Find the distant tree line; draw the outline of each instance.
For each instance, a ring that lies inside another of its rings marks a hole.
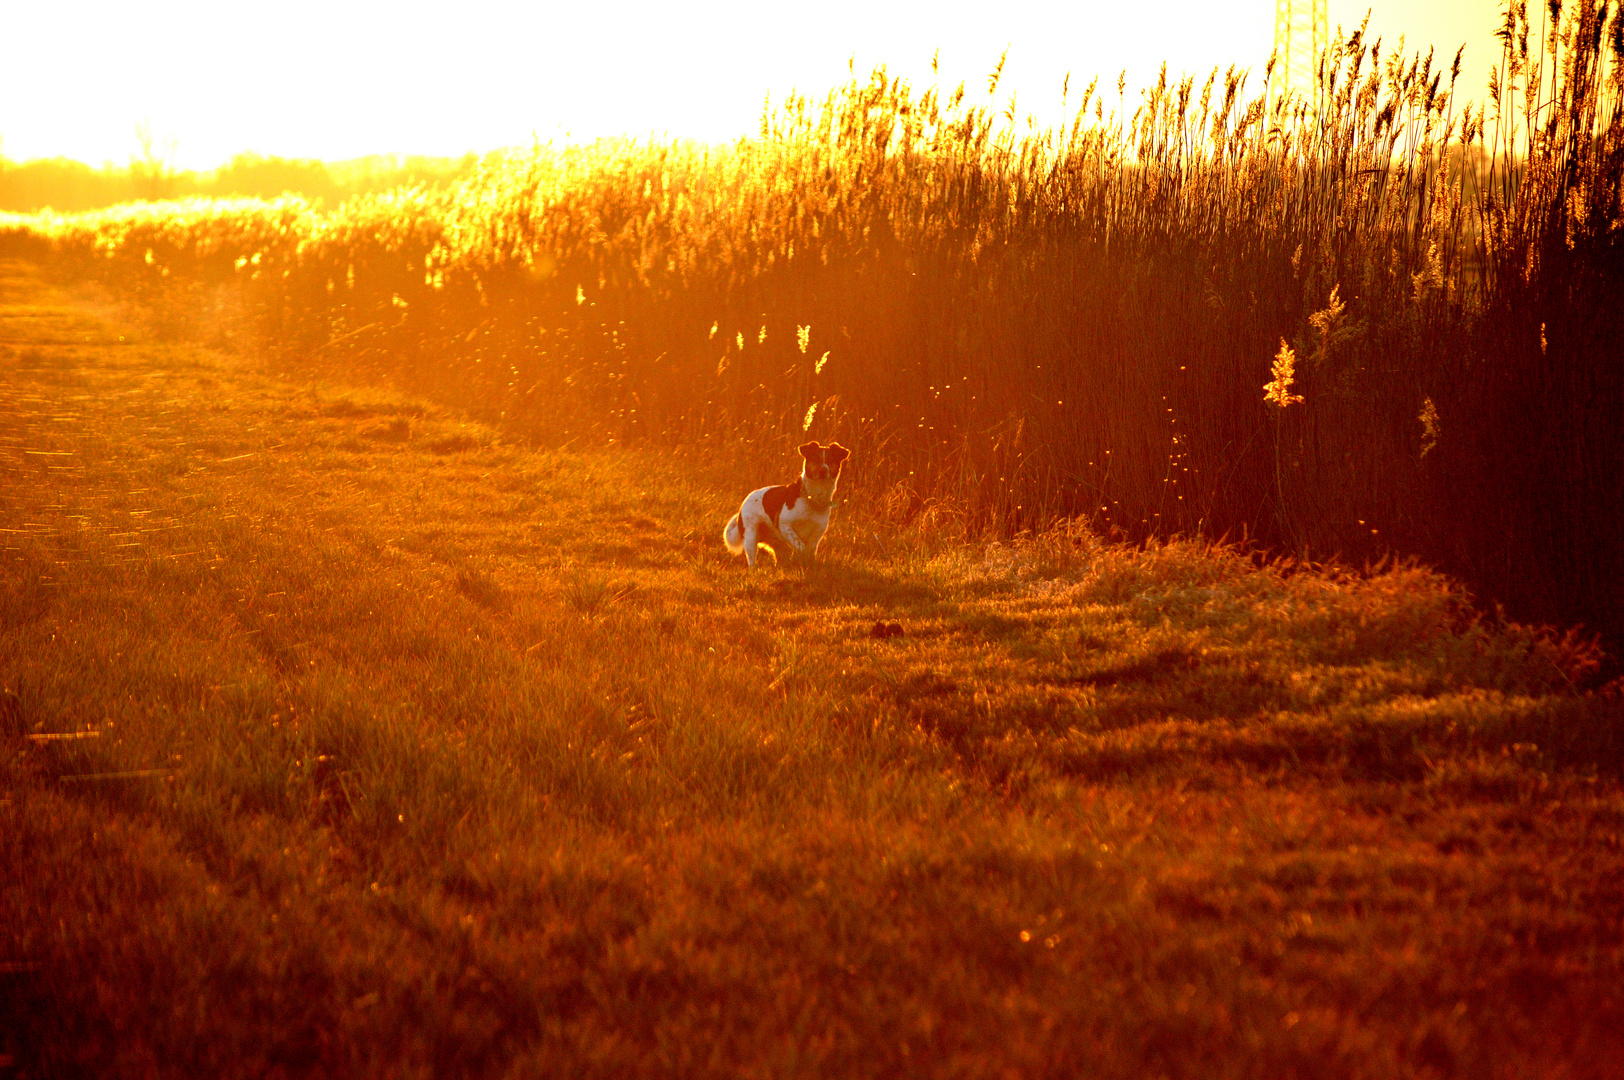
[[[76,212],[127,203],[191,197],[274,197],[291,193],[332,205],[356,195],[413,186],[440,187],[470,174],[480,159],[472,153],[458,158],[376,155],[336,162],[263,156],[246,151],[212,172],[182,171],[168,166],[160,155],[149,153],[125,166],[107,164],[98,168],[66,158],[32,160],[20,163],[0,158],[0,210],[27,213],[49,208],[59,212]]]

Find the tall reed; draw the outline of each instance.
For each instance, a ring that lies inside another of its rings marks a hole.
[[[1508,4],[1500,34],[1504,55],[1490,82],[1490,113],[1481,125],[1485,182],[1472,191],[1471,215],[1479,230],[1475,258],[1489,279],[1468,350],[1447,357],[1437,379],[1440,434],[1429,502],[1451,528],[1436,547],[1438,559],[1484,585],[1516,611],[1548,619],[1579,619],[1604,630],[1616,645],[1624,642],[1624,454],[1624,167],[1624,13],[1618,3],[1552,1],[1532,15],[1521,1]]]

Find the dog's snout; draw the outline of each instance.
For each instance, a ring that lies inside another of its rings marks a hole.
[[[830,475],[830,468],[826,465],[820,465],[817,470],[817,477],[820,479],[828,479]]]

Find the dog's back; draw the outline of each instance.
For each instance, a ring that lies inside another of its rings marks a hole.
[[[752,492],[743,500],[740,511],[731,518],[724,529],[723,540],[729,552],[735,555],[746,554],[753,533],[755,546],[767,548],[777,558],[777,550],[771,546],[776,534],[776,520],[782,504],[770,513],[767,504],[769,495],[781,489],[773,487],[765,487]]]

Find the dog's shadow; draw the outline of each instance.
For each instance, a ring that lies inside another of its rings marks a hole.
[[[922,584],[903,580],[879,569],[838,560],[825,559],[814,563],[786,562],[766,590],[773,595],[816,606],[848,604],[914,613],[939,606],[944,600],[936,591]]]

